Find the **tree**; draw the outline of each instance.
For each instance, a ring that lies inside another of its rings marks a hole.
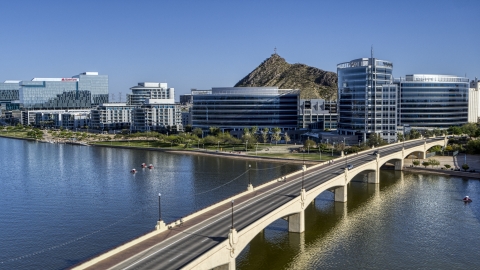
[[[465,172],[466,171],[469,169],[469,165],[467,164],[463,164],[462,166],[462,170],[463,168]]]
[[[448,132],[451,134],[458,135],[462,134],[462,129],[460,127],[456,126],[452,126],[448,128]]]
[[[277,143],[281,138],[281,134],[280,136],[281,130],[279,127],[277,127],[273,128],[273,134],[271,136],[272,140],[276,141],[275,142],[276,145]]]
[[[315,142],[312,140],[308,139],[304,141],[304,148],[313,148],[315,146]]]
[[[201,128],[194,128],[196,129],[192,129],[194,130],[191,132],[199,138],[201,138],[203,134],[203,132]]]
[[[403,134],[399,133],[397,133],[397,141],[399,142],[404,141],[405,138]]]
[[[420,161],[418,160],[413,160],[412,163],[415,167],[419,165],[420,163]]]
[[[428,162],[432,167],[433,169],[433,166],[437,166],[441,164],[440,163],[438,160],[434,159],[429,159]]]
[[[448,164],[444,164],[444,166],[447,170],[448,169],[452,166]]]
[[[266,127],[262,129],[261,134],[263,143],[266,143],[268,139],[269,128],[266,128]]]
[[[192,132],[193,129],[191,125],[186,125],[185,128],[185,132]]]
[[[250,128],[250,132],[252,137],[255,137],[257,140],[257,136],[258,128],[257,126],[254,126]]]
[[[371,134],[367,142],[367,145],[372,146],[380,146],[388,144],[381,138],[380,134],[373,133],[375,134]]]
[[[284,134],[285,145],[286,143],[287,145],[287,141],[288,142],[291,140],[290,137],[286,131]]]
[[[424,161],[423,163],[422,161],[422,166],[425,166],[426,169],[430,164],[428,161]]]
[[[218,127],[213,126],[209,127],[209,129],[210,135],[215,136],[219,134],[220,133],[220,129]]]
[[[478,128],[477,124],[473,123],[465,123],[461,128],[463,134],[467,134],[470,137],[475,137],[477,132]]]
[[[409,139],[417,139],[421,137],[421,133],[417,130],[413,129],[411,129],[409,135]]]

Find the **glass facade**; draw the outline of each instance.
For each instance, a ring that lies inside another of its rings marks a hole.
[[[451,126],[459,126],[468,122],[468,103],[469,79],[450,75],[413,74],[395,81],[400,86],[399,105],[399,125],[409,125],[412,127],[432,129],[433,128],[447,128]]]
[[[90,108],[94,105],[108,102],[108,75],[99,75],[95,72],[86,72],[71,78],[35,78],[30,81],[21,81],[19,91],[19,101],[21,108],[26,109],[81,109]]]
[[[19,97],[19,89],[20,87],[19,82],[21,81],[6,81],[2,83],[0,83],[0,109],[3,110],[8,110],[6,111],[14,110],[19,108],[19,104],[17,103],[11,103],[14,101],[18,101]]]
[[[348,135],[357,135],[359,140],[366,141],[370,134],[376,133],[388,142],[392,142],[396,141],[397,111],[397,87],[393,82],[392,71],[394,65],[390,62],[373,58],[361,58],[337,65],[338,81],[338,109],[339,115],[338,130],[339,134]]]
[[[207,129],[212,126],[218,127],[222,129],[233,130],[256,126],[260,128],[270,128],[279,127],[285,129],[294,129],[298,127],[297,111],[298,107],[299,91],[290,89],[279,89],[276,87],[227,87],[225,88],[214,88],[210,91],[192,91],[193,100],[192,113],[192,126]]]

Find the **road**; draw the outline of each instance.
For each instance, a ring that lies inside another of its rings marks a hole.
[[[110,269],[180,269],[202,254],[225,240],[232,225],[232,217],[231,208],[226,208],[214,216],[187,229],[116,265]],[[266,191],[259,194],[239,204],[234,204],[233,224],[237,231],[241,230],[270,212],[300,195],[302,183],[302,174]],[[322,166],[315,169],[307,171],[303,177],[304,186],[307,191],[328,180],[343,173],[347,162],[355,167],[359,166],[365,162],[374,160],[377,156],[373,155],[374,149],[357,154],[352,154],[334,164]],[[394,144],[379,151],[382,156],[397,152],[402,150],[402,144]],[[405,147],[422,145],[424,141],[405,142]]]

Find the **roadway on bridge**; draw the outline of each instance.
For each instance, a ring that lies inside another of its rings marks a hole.
[[[144,250],[122,262],[109,262],[110,265],[118,263],[109,269],[180,269],[201,255],[220,243],[226,240],[232,223],[231,209],[229,205],[224,205],[223,210],[212,217],[187,228],[177,227],[170,230],[180,230],[176,234],[153,246],[149,246]],[[238,232],[277,208],[300,195],[302,183],[302,174],[298,176],[276,186],[268,187],[268,191],[263,192],[259,191],[248,199],[234,206],[234,226]],[[333,164],[321,166],[312,170],[308,170],[303,177],[304,186],[307,191],[343,173],[347,162],[355,167],[377,158],[373,155],[374,149],[356,154],[349,155],[345,158],[338,160]],[[378,151],[382,157],[402,150],[402,144],[394,144]],[[405,148],[422,145],[423,141],[405,142]],[[93,265],[90,269],[97,269]]]

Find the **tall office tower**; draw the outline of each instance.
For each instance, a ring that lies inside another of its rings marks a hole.
[[[452,75],[420,74],[412,74],[395,81],[400,85],[399,108],[399,125],[414,127],[418,129],[432,129],[436,128],[445,129],[451,126],[459,126],[468,123],[468,112],[469,106],[468,102],[469,88],[469,79]]]
[[[147,99],[163,99],[174,100],[174,88],[168,88],[167,83],[149,82],[140,82],[137,86],[131,87],[132,94],[127,94],[127,105],[143,105]]]
[[[98,72],[85,72],[70,78],[35,78],[30,81],[20,81],[19,98],[20,107],[27,110],[36,109],[81,109],[90,108],[94,105],[108,102],[108,75],[98,75]]]
[[[468,122],[472,122],[477,123],[479,119],[480,113],[480,106],[479,101],[480,103],[479,94],[480,87],[479,86],[479,82],[477,78],[476,78],[470,82],[469,97],[469,102],[468,109],[469,107],[468,119],[469,117]]]
[[[348,135],[357,135],[359,140],[366,141],[371,134],[379,134],[382,138],[388,142],[393,142],[397,140],[396,132],[397,120],[397,87],[393,82],[392,69],[393,71],[393,63],[386,61],[372,58],[362,58],[343,63],[337,65],[338,83],[338,107],[339,117],[338,130],[339,134]]]

